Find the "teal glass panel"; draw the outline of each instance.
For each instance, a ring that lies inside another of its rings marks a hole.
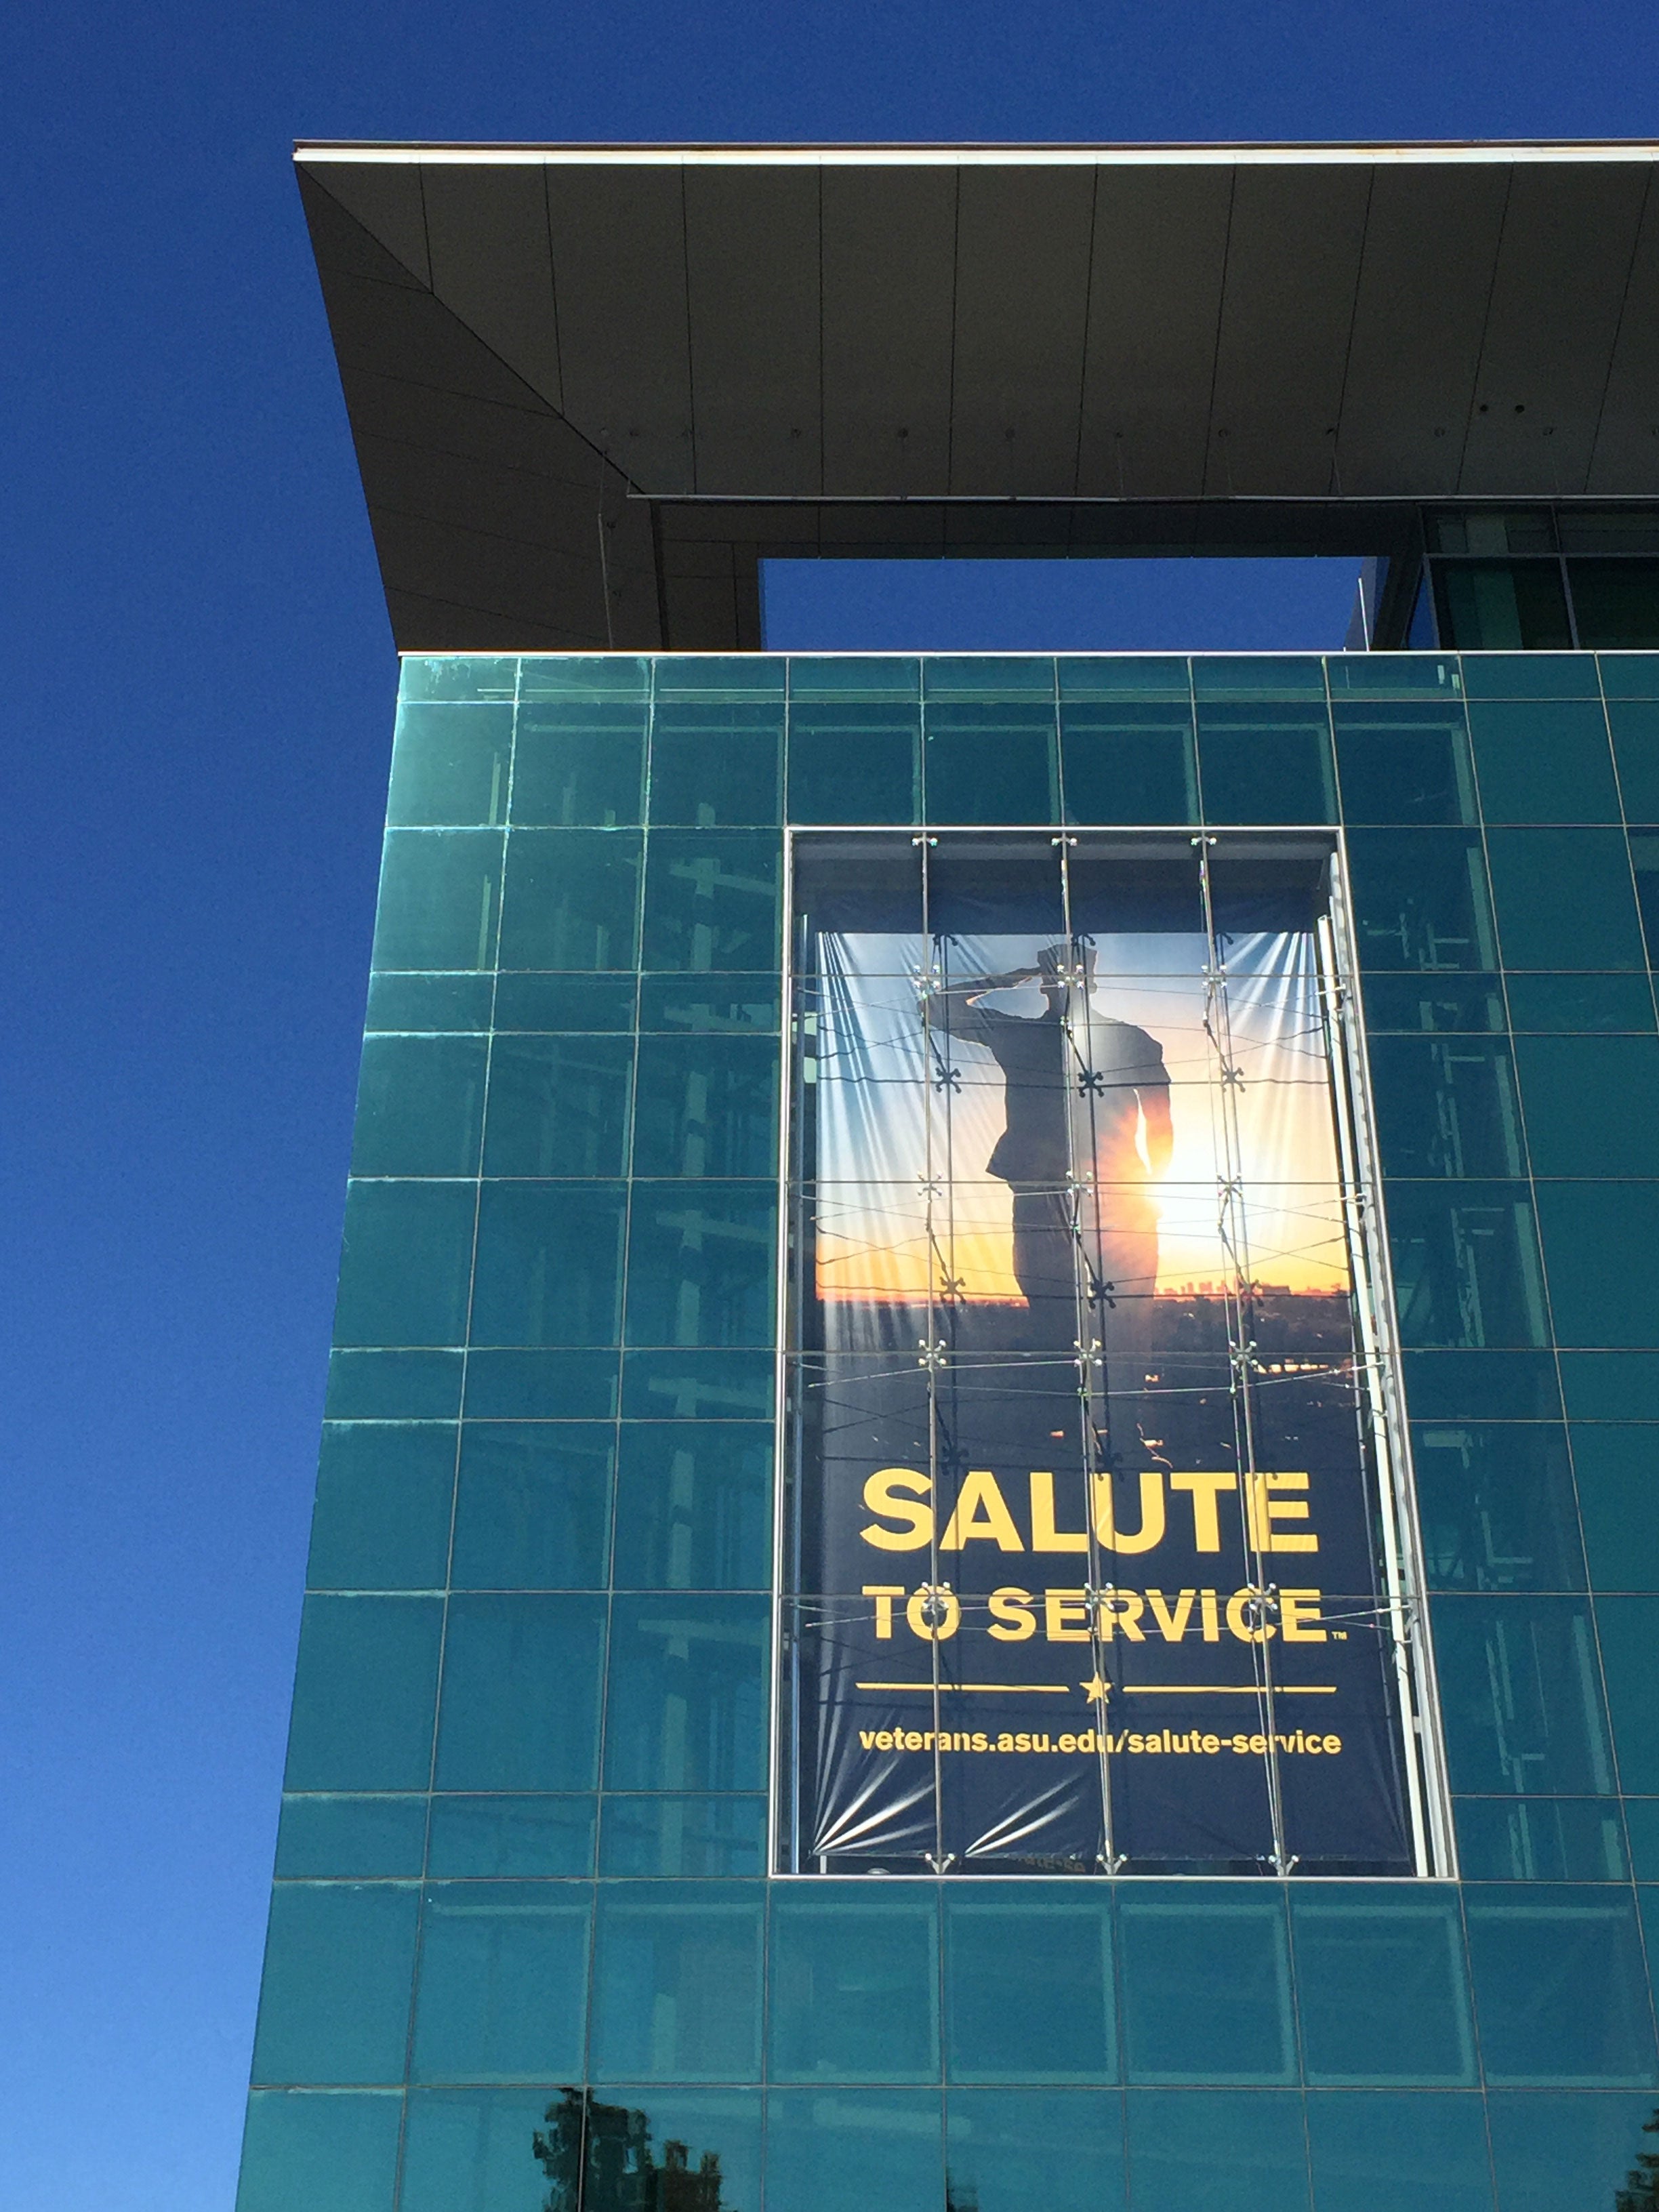
[[[1572,1591],[1584,1589],[1586,1578],[1565,1432],[1555,1424],[1413,1424],[1412,1445],[1427,1579],[1431,1589],[1470,1591]]]
[[[1501,1032],[1506,1027],[1504,994],[1497,976],[1370,974],[1363,979],[1363,995],[1367,1032],[1407,1032],[1455,1035]]]
[[[1364,968],[1431,972],[1487,970],[1497,966],[1495,939],[1479,838],[1457,830],[1369,829],[1351,831],[1348,840],[1358,946]]]
[[[397,826],[501,825],[505,822],[514,714],[510,703],[429,703],[404,701],[397,715],[388,798],[387,822]]]
[[[1060,818],[1055,711],[1051,691],[1047,698],[933,698],[932,662],[924,668],[928,696],[925,710],[924,776],[926,819],[935,823],[1056,823]]]
[[[781,1048],[775,1038],[709,1036],[645,1037],[640,1042],[633,1159],[636,1176],[754,1177],[777,1172]]]
[[[457,975],[393,972],[370,977],[365,1027],[368,1032],[482,1032],[490,1028],[494,975],[467,972]]]
[[[775,1033],[781,1028],[781,980],[775,973],[751,975],[667,976],[646,975],[641,981],[639,1025],[641,1031],[685,1035]]]
[[[612,1795],[604,1799],[599,1869],[605,1876],[641,1879],[761,1876],[765,1872],[766,1800],[760,1796]]]
[[[1573,1419],[1595,1422],[1659,1420],[1659,1352],[1583,1352],[1562,1354],[1561,1370],[1568,1413]]]
[[[1178,697],[1170,700],[1076,699],[1061,704],[1060,722],[1065,816],[1067,822],[1080,824],[1195,823],[1199,818],[1194,737],[1184,680]]]
[[[336,1345],[423,1346],[459,1344],[463,1337],[478,1189],[471,1182],[356,1182],[348,1190],[334,1331]]]
[[[410,2075],[417,2082],[547,2081],[580,2074],[592,1893],[586,1884],[459,1883],[432,1885],[426,1897]]]
[[[429,1786],[432,1723],[442,1617],[442,1602],[435,1598],[315,1595],[304,1601],[284,1787],[294,1791],[421,1790]]]
[[[636,988],[633,976],[571,975],[526,972],[501,975],[497,987],[493,1023],[498,1034],[504,1032],[626,1032],[633,1027]]]
[[[977,1884],[944,1891],[945,2072],[949,2081],[987,2082],[1109,2082],[1117,2079],[1109,1895],[1079,1893],[1079,1885],[1035,1885]]]
[[[1659,1182],[1561,1182],[1538,1186],[1538,1209],[1557,1340],[1564,1345],[1607,1347],[1659,1346]]]
[[[653,823],[705,827],[775,824],[781,819],[784,703],[781,694],[774,699],[664,700],[659,695],[652,720],[648,817]]]
[[[503,838],[501,832],[484,830],[389,830],[384,846],[372,964],[377,969],[463,970],[487,969],[495,959],[501,903]]]
[[[1591,1618],[1587,1601],[1566,1597],[1442,1597],[1432,1604],[1433,1631],[1451,1787],[1472,1796],[1607,1795],[1614,1788]]]
[[[654,1589],[757,1589],[771,1583],[771,1480],[774,1438],[770,1428],[762,1424],[701,1421],[695,1424],[628,1423],[622,1428],[617,1481],[614,1577],[618,1587]]]
[[[604,1177],[624,1173],[633,1053],[632,1039],[621,1036],[500,1036],[491,1056],[488,1117],[483,1146],[483,1173],[489,1177]]]
[[[255,2083],[370,2084],[398,2082],[404,2078],[419,1896],[416,1887],[388,1884],[282,1883],[273,1892],[252,2067]]]
[[[1594,699],[1598,696],[1595,661],[1583,653],[1569,652],[1553,653],[1533,649],[1519,653],[1488,651],[1462,661],[1464,688],[1470,699],[1490,698],[1529,701],[1547,699]]]
[[[1650,969],[1659,968],[1659,836],[1632,832],[1626,839]]]
[[[793,1887],[774,1886],[771,1892],[769,2040],[771,2078],[786,2081],[919,2081],[937,2080],[939,2072],[938,1909],[931,1886],[917,1895],[863,1883],[823,1881]]]
[[[445,1583],[454,1477],[456,1431],[448,1425],[361,1423],[325,1424],[307,1578],[309,1589],[341,1590],[431,1589]]]
[[[1607,652],[1601,653],[1597,664],[1602,689],[1608,702],[1626,698],[1643,700],[1659,699],[1659,653]]]
[[[1628,1896],[1593,1887],[1541,1886],[1526,1892],[1474,1887],[1465,1893],[1469,1948],[1486,2077],[1490,2086],[1648,2086],[1657,2079],[1652,2018],[1634,1906]]]
[[[787,689],[786,664],[778,655],[744,653],[662,653],[652,661],[656,701],[720,701],[730,702],[781,700]]]
[[[459,702],[513,701],[517,689],[520,663],[516,657],[465,654],[421,654],[406,656],[400,660],[399,696],[403,702],[435,701]]]
[[[623,1370],[623,1415],[626,1420],[648,1420],[771,1417],[775,1394],[775,1359],[770,1351],[702,1351],[694,1349],[626,1353]]]
[[[1642,967],[1643,945],[1623,835],[1614,829],[1563,828],[1559,829],[1496,829],[1488,833],[1488,848],[1504,964],[1516,969],[1607,970]]]
[[[1659,699],[1628,700],[1609,697],[1607,708],[1625,817],[1628,822],[1647,823],[1659,822]],[[1650,679],[1655,689],[1659,690],[1659,679]]]
[[[626,969],[635,966],[637,944],[641,842],[638,831],[570,829],[514,829],[508,836],[502,908],[500,963],[503,969],[598,971]]]
[[[671,1182],[634,1185],[629,1236],[627,1338],[634,1345],[767,1346],[775,1339],[774,1278],[776,1198],[771,1183],[708,1183],[691,1188]]]
[[[428,1801],[424,1796],[289,1796],[283,1799],[276,1845],[276,1875],[280,1879],[378,1879],[418,1878],[422,1872],[425,1844]]]
[[[743,2081],[757,2078],[760,2056],[764,1892],[763,1884],[654,1882],[646,1887],[606,1884],[599,1888],[596,1925],[590,2072],[595,2081]]]
[[[466,1423],[462,1436],[450,1581],[459,1589],[588,1589],[605,1585],[615,1447],[615,1431],[608,1422]]]
[[[752,971],[776,967],[779,956],[781,847],[777,831],[665,830],[653,832],[648,856],[645,904],[643,964],[648,969],[684,972]]]
[[[1654,1027],[1654,1002],[1648,979],[1632,974],[1593,975],[1515,974],[1509,978],[1508,992],[1511,1026],[1518,1033],[1575,1033],[1650,1032]]]
[[[1454,1893],[1394,1886],[1317,1886],[1293,1887],[1290,1892],[1297,2002],[1306,2081],[1324,2087],[1405,2084],[1445,2087],[1474,2086],[1477,2078],[1461,1922]]]
[[[939,2092],[825,2087],[818,2090],[771,2090],[767,2096],[766,2212],[939,2212],[944,2187]]]
[[[1403,1361],[1408,1409],[1416,1417],[1443,1421],[1491,1420],[1508,1422],[1560,1419],[1562,1411],[1554,1362],[1547,1352],[1499,1351],[1407,1352]]]
[[[595,1786],[600,1673],[605,1640],[605,1601],[590,1595],[459,1595],[449,1602],[436,1761],[436,1787],[446,1791],[581,1791]]]
[[[1260,698],[1322,701],[1325,696],[1324,666],[1317,654],[1280,655],[1253,654],[1194,654],[1191,661],[1193,690],[1198,701],[1248,701]]]
[[[1127,653],[1105,655],[1062,655],[1054,662],[1060,701],[1107,699],[1172,699],[1188,702],[1192,684],[1185,656]]]
[[[1459,664],[1454,655],[1427,652],[1345,653],[1326,655],[1324,665],[1333,702],[1339,703],[1348,698],[1419,699],[1425,697],[1455,700],[1462,690]]]
[[[1448,1038],[1387,1036],[1376,1038],[1370,1047],[1372,1091],[1383,1172],[1392,1177],[1514,1177],[1526,1173],[1514,1072],[1507,1042],[1474,1037]]]
[[[514,826],[611,828],[637,824],[641,819],[647,712],[644,701],[570,696],[560,700],[522,704],[518,714],[511,804]]]
[[[618,1340],[622,1243],[626,1207],[624,1188],[614,1183],[490,1182],[482,1186],[471,1332],[475,1342],[511,1346],[605,1346]]]
[[[1449,824],[1472,823],[1477,818],[1462,698],[1449,692],[1433,700],[1416,697],[1394,702],[1335,697],[1332,708],[1344,820],[1353,824]]]
[[[1295,2080],[1296,2066],[1284,1906],[1278,1893],[1254,1893],[1236,1885],[1218,1883],[1190,1889],[1123,1887],[1119,1895],[1126,2066],[1129,2081],[1142,2082],[1288,2082]]]
[[[616,1596],[612,1606],[605,1726],[605,1786],[609,1790],[744,1791],[765,1788],[769,1599],[756,1596],[674,1594]]]
[[[1659,1426],[1580,1425],[1572,1431],[1573,1458],[1591,1585],[1599,1590],[1659,1592]]]
[[[616,1413],[619,1378],[618,1355],[614,1352],[499,1349],[470,1351],[466,1359],[465,1411],[468,1419],[584,1419],[611,1418]]]
[[[1597,1597],[1595,1607],[1620,1789],[1633,1795],[1659,1794],[1659,1599],[1648,1595]]]
[[[1528,1037],[1518,1039],[1516,1050],[1533,1171],[1539,1176],[1659,1176],[1659,1036],[1631,1036]]]
[[[1500,2212],[1561,2212],[1581,2204],[1592,2212],[1614,2206],[1615,2192],[1630,2177],[1642,2152],[1659,2148],[1643,2131],[1654,2110],[1650,2098],[1608,2093],[1574,2092],[1551,2094],[1502,2092],[1488,2095],[1487,2110]]]
[[[1579,700],[1474,702],[1468,710],[1483,813],[1489,823],[1607,823],[1620,820],[1620,805],[1607,724],[1600,701],[1594,697]]]
[[[364,1037],[350,1172],[358,1176],[471,1176],[477,1172],[483,1118],[487,1042],[481,1036],[381,1035]]]
[[[1407,1346],[1462,1347],[1541,1346],[1547,1340],[1536,1230],[1524,1187],[1493,1182],[1395,1182],[1387,1185],[1385,1202],[1402,1339]]]
[[[1480,2097],[1382,2093],[1311,2095],[1306,2107],[1315,2200],[1320,2212],[1375,2212],[1379,2204],[1409,2204],[1414,2212],[1491,2212],[1494,2203],[1483,2104]]]
[[[1208,823],[1329,823],[1337,820],[1328,714],[1322,699],[1206,703],[1200,693],[1197,713],[1200,778],[1204,818]]]
[[[1640,1882],[1659,1881],[1659,1798],[1639,1799],[1627,1796],[1620,1801],[1625,1819],[1626,1840],[1634,1878]]]
[[[1577,639],[1583,648],[1650,648],[1659,645],[1659,561],[1628,558],[1571,560],[1567,564]]]
[[[787,815],[792,823],[805,824],[906,824],[921,819],[921,720],[913,672],[910,700],[848,691],[837,696],[792,697],[789,716]],[[799,685],[801,662],[792,662],[792,688]],[[851,664],[854,674],[874,664]]]
[[[1460,1875],[1465,1881],[1623,1882],[1630,1880],[1618,1800],[1610,1798],[1462,1798],[1454,1802]]]
[[[763,2094],[758,2087],[718,2089],[652,2085],[608,2086],[602,2093],[565,2087],[550,2103],[542,2092],[416,2092],[412,2096],[401,2212],[573,2212],[579,2197],[586,2212],[749,2212],[760,2205]],[[465,2101],[471,2109],[464,2119],[450,2118],[439,2151],[444,2100]],[[533,2185],[523,2180],[526,2145],[533,2154]],[[431,2194],[410,2195],[416,2176],[425,2189],[430,2158]],[[487,2099],[506,2108],[498,2112],[483,2110]]]
[[[1014,654],[970,653],[927,655],[921,662],[923,695],[929,702],[955,698],[1012,700],[1036,697],[1048,702],[1054,696],[1055,664],[1051,656],[1024,653]]]
[[[403,2100],[397,2093],[256,2091],[250,2096],[235,2212],[290,2212],[300,2204],[311,2212],[392,2212]]]
[[[645,698],[649,686],[651,663],[643,657],[596,653],[573,654],[526,654],[520,662],[519,702],[549,700],[567,701],[599,698],[628,700]]]
[[[546,2122],[561,2109],[546,2086],[537,2088],[416,2088],[409,2094],[398,2212],[546,2212],[550,2172],[560,2170],[561,2160],[550,2142],[552,2166],[544,2166],[537,2148],[550,2136]],[[570,2154],[570,2195],[562,2202],[574,2208],[579,2160],[574,2148]],[[580,2117],[578,2110],[574,2132],[580,2140]],[[571,2104],[577,2102],[574,2091],[565,2093]]]
[[[1073,2089],[967,2087],[951,2089],[947,2097],[945,2205],[977,2208],[977,2212],[1028,2212],[1035,2205],[1048,2212],[1122,2212],[1125,2203],[1121,2099]]]
[[[1310,2203],[1303,2100],[1295,2094],[1133,2090],[1126,2100],[1130,2199],[1133,2212],[1306,2212]]]
[[[440,1796],[433,1799],[427,1871],[434,1878],[566,1878],[591,1876],[593,1869],[596,1800],[590,1795]]]
[[[325,1411],[329,1419],[454,1419],[460,1411],[464,1361],[459,1351],[337,1349],[331,1353]]]

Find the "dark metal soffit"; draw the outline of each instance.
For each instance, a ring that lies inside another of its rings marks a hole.
[[[1389,550],[1419,500],[1659,497],[1659,148],[1646,144],[1105,148],[683,148],[301,145],[295,155],[398,643],[408,649],[757,645],[757,560],[764,554]]]

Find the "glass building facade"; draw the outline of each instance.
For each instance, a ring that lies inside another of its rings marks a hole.
[[[412,656],[404,659],[331,1369],[239,2212],[1361,2212],[1405,2202],[1443,2212],[1610,2212],[1659,2104],[1651,1956],[1659,1916],[1659,653],[1419,653],[1281,657]],[[790,1013],[785,996],[793,832],[1001,839],[1025,829],[1035,840],[1113,832],[1185,851],[1321,846],[1341,866],[1392,1310],[1384,1334],[1414,1495],[1413,1608],[1429,1613],[1451,1841],[1413,1872],[1368,1879],[1287,1867],[1178,1875],[1099,1865],[991,1879],[957,1861],[817,1874],[784,1848],[772,1640],[782,1620],[775,1486],[787,1395]]]

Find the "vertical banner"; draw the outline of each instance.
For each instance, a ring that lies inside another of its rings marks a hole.
[[[1390,1582],[1374,1367],[1359,1349],[1363,1207],[1339,1139],[1347,1070],[1334,1025],[1326,854],[1307,847],[1209,856],[1176,848],[964,837],[799,854],[790,1495],[781,1697],[793,1800],[787,1863],[804,1870],[1412,1872],[1415,1869],[1397,1592]]]

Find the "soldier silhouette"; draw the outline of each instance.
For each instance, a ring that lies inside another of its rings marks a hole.
[[[1071,954],[1062,943],[1041,950],[1035,964],[954,985],[940,995],[939,1019],[951,1037],[982,1047],[996,1060],[1003,1076],[1006,1123],[986,1167],[1012,1192],[1013,1271],[1030,1310],[1032,1349],[1070,1353],[1078,1336],[1081,1293],[1085,1326],[1102,1339],[1107,1357],[1109,1389],[1136,1395],[1144,1384],[1158,1252],[1158,1213],[1149,1187],[1167,1170],[1173,1146],[1169,1078],[1160,1043],[1136,1024],[1102,1014],[1093,1005],[1096,959],[1093,945],[1081,942]],[[1036,980],[1042,991],[1045,1010],[1035,1017],[1011,1014],[982,1003],[992,994]],[[1073,1235],[1071,1183],[1078,1176],[1078,1235]]]

